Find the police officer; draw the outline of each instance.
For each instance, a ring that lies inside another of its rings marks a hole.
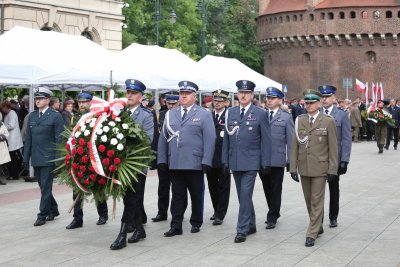
[[[42,87],[37,87],[34,94],[35,100],[35,104],[38,109],[32,112],[29,116],[28,125],[25,138],[24,153],[24,166],[28,166],[30,158],[34,170],[34,174],[38,181],[41,192],[40,207],[40,211],[37,216],[34,226],[39,226],[44,225],[48,221],[52,221],[55,217],[59,215],[58,207],[57,203],[52,194],[53,177],[54,162],[50,162],[56,158],[55,144],[61,143],[61,135],[64,126],[61,114],[49,107],[49,99],[52,95],[51,91]]]
[[[259,175],[262,181],[263,187],[269,210],[267,216],[266,225],[266,229],[274,229],[277,221],[280,216],[282,185],[284,174],[284,167],[286,166],[289,172],[289,167],[292,138],[293,129],[294,125],[292,116],[288,113],[280,109],[284,95],[281,90],[274,87],[269,87],[266,89],[267,97],[268,114],[271,131],[271,136],[273,145],[271,155],[271,173],[268,175]]]
[[[254,89],[256,85],[252,82],[247,80],[238,80],[236,84],[238,91],[239,106],[233,107],[228,110],[225,115],[225,131],[223,143],[222,163],[228,165],[230,170],[232,170],[236,185],[237,192],[240,205],[237,226],[237,234],[234,240],[235,243],[245,242],[246,236],[256,232],[256,220],[252,198],[256,176],[261,167],[261,175],[268,175],[271,170],[271,135],[268,117],[265,111],[252,104],[252,100],[254,96]]]
[[[65,228],[69,230],[79,228],[83,226],[83,218],[82,199],[77,193],[73,192],[73,199],[75,202],[74,209],[73,218],[72,222]],[[78,97],[79,117],[89,112],[90,106],[90,102],[94,96],[89,92],[82,91],[84,92],[79,93]],[[108,217],[108,210],[107,201],[96,203],[99,217],[98,222],[97,220],[96,225],[103,225],[107,223]],[[78,196],[80,198],[75,201]],[[78,118],[76,121],[80,120]]]
[[[154,222],[158,222],[167,220],[168,209],[169,205],[170,193],[170,185],[171,183],[170,172],[168,168],[164,169],[157,169],[159,179],[158,192],[158,212],[156,216],[151,220]],[[167,94],[165,97],[166,102],[167,110],[160,111],[159,116],[159,123],[161,130],[164,122],[166,111],[175,108],[179,105],[179,95]]]
[[[195,83],[188,81],[182,81],[178,83],[180,90],[180,107],[169,110],[166,114],[158,145],[158,168],[162,170],[169,168],[171,174],[172,190],[171,212],[172,217],[170,230],[163,234],[168,237],[182,234],[182,223],[187,201],[187,190],[189,190],[192,204],[192,212],[190,220],[191,226],[191,233],[198,233],[203,222],[204,177],[203,172],[211,168],[214,153],[216,136],[211,113],[205,109],[195,104],[198,87]]]
[[[338,154],[337,133],[335,121],[332,117],[320,111],[321,106],[320,99],[322,95],[317,91],[308,89],[303,92],[306,105],[307,113],[299,116],[295,122],[295,133],[293,137],[290,164],[290,171],[292,179],[298,182],[298,172],[301,176],[301,182],[310,221],[307,232],[305,246],[309,247],[313,246],[318,235],[323,233],[322,224],[324,205],[324,197],[326,180],[329,182],[337,178],[338,164]]]
[[[221,225],[228,209],[230,193],[230,173],[228,168],[224,168],[221,162],[222,154],[222,149],[225,126],[225,113],[227,109],[225,106],[230,93],[223,90],[217,90],[213,92],[213,100],[214,110],[212,114],[214,121],[215,128],[217,139],[216,138],[215,150],[211,169],[207,173],[208,186],[214,210],[214,215],[209,219],[214,220],[212,225]]]
[[[350,158],[352,142],[351,126],[348,113],[336,107],[334,103],[336,99],[335,95],[336,87],[329,85],[318,86],[318,89],[322,96],[322,106],[321,112],[322,112],[333,117],[336,125],[338,142],[338,160],[339,166],[337,179],[333,179],[332,181],[328,182],[330,194],[329,210],[330,228],[337,227],[337,220],[339,209],[339,197],[340,193],[339,188],[339,177],[347,172],[347,168]]]
[[[121,219],[121,229],[115,241],[110,246],[111,250],[118,250],[126,247],[126,240],[128,229],[133,226],[134,229],[132,237],[128,239],[128,243],[136,243],[145,238],[146,237],[146,233],[143,227],[143,200],[145,187],[146,175],[141,174],[137,174],[138,181],[133,184],[133,189],[129,188],[125,193],[123,200],[124,204],[124,208],[123,215]],[[132,119],[143,128],[151,143],[153,139],[154,127],[153,115],[149,109],[141,107],[142,97],[146,88],[146,87],[141,81],[133,79],[129,79],[125,81],[126,86],[127,106],[128,111]],[[142,172],[147,173],[147,169]]]

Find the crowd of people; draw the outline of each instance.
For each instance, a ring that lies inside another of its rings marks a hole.
[[[304,90],[302,98],[288,101],[280,89],[272,87],[267,88],[265,101],[256,100],[254,93],[255,83],[243,79],[236,83],[237,92],[232,103],[229,91],[217,90],[202,99],[201,106],[197,101],[198,86],[189,80],[178,83],[179,91],[162,94],[159,100],[160,112],[156,114],[153,100],[146,100],[144,93],[147,87],[139,80],[127,79],[126,84],[127,111],[136,123],[142,126],[151,143],[151,147],[157,152],[157,160],[151,164],[150,169],[157,169],[159,179],[158,196],[158,211],[151,221],[158,222],[167,220],[169,207],[172,216],[170,228],[163,236],[170,237],[183,234],[182,227],[183,217],[188,204],[188,191],[191,199],[191,233],[199,232],[203,223],[204,193],[204,174],[206,175],[213,208],[212,225],[222,225],[228,210],[232,173],[240,203],[234,243],[244,243],[248,236],[257,232],[252,196],[257,175],[261,178],[268,209],[266,216],[266,229],[275,229],[280,216],[282,185],[285,169],[295,182],[301,182],[310,221],[306,236],[305,246],[313,246],[318,236],[324,233],[323,224],[325,185],[329,185],[329,228],[337,227],[339,210],[339,177],[345,174],[350,160],[352,142],[376,139],[380,153],[389,148],[392,138],[396,150],[399,137],[400,111],[400,100],[379,100],[376,108],[374,103],[367,105],[358,98],[353,101],[335,98],[336,87],[328,85],[319,86],[317,90]],[[80,92],[76,100],[67,97],[62,103],[48,89],[40,87],[35,90],[35,112],[29,113],[29,100],[26,95],[20,102],[6,100],[1,103],[3,118],[0,126],[0,162],[4,176],[8,173],[8,179],[18,179],[21,171],[32,165],[41,190],[40,211],[33,226],[40,226],[55,219],[59,214],[57,203],[52,194],[53,175],[55,152],[53,144],[61,142],[60,137],[64,128],[74,125],[82,115],[88,112],[93,95],[89,92]],[[147,237],[143,224],[148,223],[143,201],[147,171],[143,172],[133,187],[125,193],[120,232],[109,248],[116,250],[126,247],[127,243],[136,243]],[[66,228],[70,230],[83,226],[83,211],[79,195],[75,191],[72,196],[75,202],[73,220]],[[395,121],[395,126],[367,119],[372,108],[384,111]],[[96,225],[104,225],[108,219],[108,208],[106,202],[97,204],[99,218]],[[127,233],[134,233],[128,240]]]

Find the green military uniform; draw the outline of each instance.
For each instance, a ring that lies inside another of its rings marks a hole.
[[[301,115],[296,119],[295,128],[295,133],[292,140],[292,147],[290,163],[290,173],[300,173],[304,196],[310,220],[310,223],[307,232],[307,238],[311,238],[315,240],[322,226],[322,222],[324,205],[324,198],[327,175],[337,175],[338,165],[338,154],[337,133],[335,121],[331,116],[318,112],[313,117],[314,121],[310,125],[310,114],[305,114]],[[312,91],[317,97],[310,101],[319,101],[320,96],[319,92]],[[307,94],[304,99],[307,101]]]

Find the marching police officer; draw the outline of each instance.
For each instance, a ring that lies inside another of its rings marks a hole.
[[[144,215],[143,200],[145,187],[146,175],[142,174],[137,174],[138,181],[133,184],[133,189],[128,188],[123,199],[124,205],[123,215],[121,219],[121,227],[120,232],[115,241],[110,246],[111,250],[118,250],[126,247],[126,240],[128,229],[133,226],[134,230],[132,237],[128,239],[128,243],[136,243],[145,238],[146,234],[143,225],[143,213]],[[141,106],[142,97],[146,88],[146,87],[140,80],[129,79],[125,81],[126,86],[127,106],[128,111],[132,119],[143,128],[151,143],[154,132],[154,125],[153,116],[150,110],[142,107]],[[147,173],[147,169],[142,172]]]
[[[72,222],[68,225],[66,227],[68,230],[83,227],[83,218],[82,199],[77,193],[73,192],[73,199],[75,202],[74,209],[73,218]],[[79,93],[78,98],[79,117],[86,113],[88,113],[90,108],[90,102],[94,96],[89,92],[82,91],[84,92]],[[96,203],[96,207],[98,212],[99,218],[95,225],[103,225],[107,223],[108,217],[108,210],[107,201]],[[80,198],[75,201],[78,196]],[[77,122],[80,119],[78,118]]]
[[[266,91],[267,93],[267,103],[269,120],[271,131],[271,136],[273,145],[271,155],[271,173],[267,175],[259,175],[262,181],[263,187],[269,210],[267,216],[266,225],[266,229],[274,229],[277,221],[280,216],[282,185],[284,174],[284,167],[286,166],[289,172],[289,167],[293,128],[294,126],[292,115],[280,109],[284,95],[281,90],[274,87],[268,87]]]
[[[182,81],[178,83],[180,90],[179,107],[169,110],[166,114],[158,145],[158,168],[162,170],[169,169],[171,174],[172,192],[171,211],[172,217],[170,230],[163,234],[168,237],[182,234],[182,222],[187,203],[187,190],[189,190],[192,204],[192,212],[190,220],[191,226],[191,233],[198,233],[203,222],[204,177],[203,172],[211,168],[214,153],[216,136],[211,113],[203,108],[195,104],[198,87],[195,83],[188,81]]]
[[[336,99],[335,95],[336,87],[329,85],[318,86],[318,89],[322,96],[322,108],[321,110],[324,114],[331,115],[335,120],[338,142],[338,161],[339,165],[337,178],[332,181],[328,182],[330,194],[329,210],[330,228],[337,227],[337,220],[339,209],[339,177],[347,172],[347,168],[350,158],[352,142],[351,126],[348,113],[340,109],[333,105]]]
[[[207,173],[208,186],[214,210],[214,215],[209,219],[214,220],[212,225],[221,225],[228,209],[230,192],[230,173],[228,168],[224,168],[221,162],[222,154],[222,149],[225,126],[225,113],[227,109],[225,106],[230,93],[223,90],[217,90],[213,92],[213,98],[214,110],[212,114],[214,121],[215,128],[217,139],[216,138],[215,150],[211,169]]]
[[[308,89],[303,92],[306,104],[307,114],[299,115],[295,122],[295,134],[292,141],[292,148],[290,162],[290,171],[292,179],[299,183],[298,174],[300,174],[302,187],[310,221],[307,232],[305,246],[309,247],[313,246],[318,235],[323,233],[322,222],[324,206],[324,197],[326,180],[329,182],[337,178],[338,164],[338,154],[337,133],[335,121],[331,116],[320,112],[321,105],[320,100],[322,95],[317,91]]]
[[[158,192],[158,212],[156,216],[151,220],[154,222],[158,222],[167,220],[168,209],[169,205],[170,193],[170,185],[171,183],[170,172],[168,168],[164,169],[157,169],[159,179]],[[171,109],[176,108],[179,104],[179,95],[167,94],[165,97],[166,102],[167,110],[160,111],[159,116],[159,123],[161,130],[164,122],[166,112]]]
[[[51,91],[42,87],[37,87],[34,94],[35,100],[35,104],[38,109],[32,112],[29,116],[28,125],[25,138],[24,153],[24,166],[28,166],[31,158],[31,164],[34,169],[34,174],[38,181],[41,192],[40,207],[40,211],[37,216],[34,226],[39,226],[43,225],[48,221],[52,221],[55,217],[59,215],[58,206],[56,201],[52,193],[53,180],[54,176],[52,172],[55,166],[53,161],[56,157],[55,144],[61,143],[61,136],[64,126],[63,120],[61,114],[49,107],[49,99],[52,95]]]
[[[254,93],[255,84],[247,80],[238,80],[236,84],[238,91],[239,106],[233,107],[228,110],[225,115],[225,131],[223,143],[222,163],[228,165],[234,176],[240,206],[237,227],[237,234],[234,240],[235,243],[245,242],[246,236],[256,232],[256,222],[254,208],[252,198],[256,176],[261,167],[261,175],[269,175],[271,168],[271,135],[269,123],[266,112],[252,104]]]

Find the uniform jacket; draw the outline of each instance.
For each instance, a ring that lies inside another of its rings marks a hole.
[[[218,119],[217,121],[215,115],[215,110],[212,114],[214,122],[216,134],[216,139],[215,150],[213,159],[212,163],[212,167],[217,168],[223,167],[222,166],[221,160],[222,156],[222,151],[223,141],[225,129],[225,114],[227,109],[225,108],[223,112]]]
[[[272,141],[271,166],[276,167],[285,167],[290,161],[290,156],[294,126],[293,120],[291,114],[288,113],[279,109],[276,114],[275,114],[270,122],[271,134]],[[269,116],[269,112],[268,110],[267,116]]]
[[[6,140],[2,141],[0,141],[0,165],[8,162],[11,161],[11,160]],[[0,124],[0,135],[5,135],[3,136],[8,137],[9,134],[7,129],[3,123],[1,121]]]
[[[14,151],[19,149],[24,146],[23,145],[19,125],[19,121],[17,113],[13,110],[10,110],[10,112],[4,116],[4,124],[9,132],[9,136],[7,137],[8,145],[8,150],[10,151]]]
[[[240,106],[234,107],[228,109],[228,119],[226,127],[231,131],[235,126],[239,126],[238,132],[230,136],[226,128],[225,129],[223,144],[222,161],[223,164],[228,164],[230,169],[233,171],[244,171],[259,170],[261,166],[271,166],[271,132],[268,117],[266,111],[251,104],[251,106],[241,120],[240,115]]]
[[[352,138],[350,121],[348,115],[348,113],[334,106],[330,114],[335,120],[336,127],[337,131],[338,143],[338,162],[349,162],[350,158],[352,142]]]
[[[316,177],[322,177],[328,174],[337,175],[338,169],[338,155],[337,132],[335,125],[335,120],[330,116],[320,112],[312,126],[310,126],[308,114],[301,115],[297,118],[298,124],[298,129],[299,138],[302,139],[308,136],[308,142],[301,144],[298,140],[295,132],[293,136],[290,166],[290,172],[299,172],[301,176]]]
[[[215,143],[216,135],[211,112],[197,105],[193,105],[183,121],[181,118],[181,107],[179,107],[172,109],[167,113],[158,143],[158,164],[163,163],[167,163],[170,170],[202,170],[202,163],[211,167],[215,148]],[[167,139],[171,137],[171,132],[168,131],[167,122],[167,116],[169,116],[169,125],[174,132],[179,132],[179,136],[175,136],[168,143]]]
[[[355,127],[359,128],[362,127],[361,114],[358,108],[359,107],[353,106],[350,110],[350,119],[351,127]]]
[[[150,142],[152,142],[154,135],[154,126],[153,115],[151,111],[140,106],[129,116],[136,122],[136,123],[143,127],[144,130],[150,140]]]
[[[400,107],[396,106],[392,107],[391,105],[388,109],[388,110],[392,116],[392,119],[396,121],[395,122],[397,127],[394,128],[398,128],[400,124]],[[393,127],[389,126],[387,126],[391,128]]]
[[[53,166],[54,162],[49,161],[56,159],[55,145],[61,142],[61,134],[64,128],[64,122],[60,113],[49,107],[39,119],[39,111],[37,110],[30,113],[26,132],[24,148],[24,162],[28,162],[31,158],[31,165],[35,167],[48,166]]]

